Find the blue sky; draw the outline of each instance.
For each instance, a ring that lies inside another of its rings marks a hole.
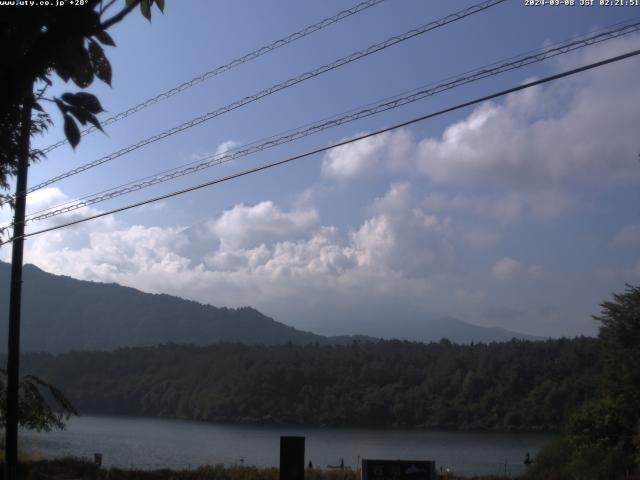
[[[638,123],[640,59],[631,60],[460,111],[259,174],[79,226],[33,237],[27,243],[25,259],[48,271],[94,281],[117,282],[151,292],[172,294],[220,306],[251,305],[285,323],[325,334],[386,333],[432,317],[451,316],[484,326],[498,326],[541,336],[595,334],[597,326],[590,317],[611,293],[640,282],[640,176]],[[525,7],[522,1],[513,0],[315,78],[30,195],[31,211],[66,201],[398,94],[526,51],[539,48],[640,15],[640,7]],[[90,88],[112,114],[355,4],[344,1],[212,1],[167,2],[165,16],[155,11],[151,24],[135,13],[111,31],[118,46],[107,51],[114,70],[113,89],[97,83]],[[353,17],[207,81],[107,128],[107,136],[96,132],[84,138],[75,153],[68,145],[57,149],[29,172],[31,185],[338,58],[473,4],[467,1],[388,0]],[[640,36],[630,35],[526,68],[464,86],[399,109],[327,131],[302,140],[32,226],[31,230],[104,210],[368,132],[516,84],[640,47]],[[36,143],[44,147],[62,137],[59,117],[53,129]]]

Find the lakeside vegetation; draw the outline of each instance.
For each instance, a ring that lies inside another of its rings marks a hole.
[[[64,458],[55,460],[28,462],[20,465],[21,478],[25,480],[41,480],[45,478],[76,478],[86,480],[196,480],[279,480],[279,472],[278,468],[262,468],[247,466],[238,466],[226,467],[222,465],[210,465],[188,470],[172,470],[168,469],[154,470],[144,470],[109,468],[99,468],[90,462],[74,458]],[[305,480],[359,480],[359,472],[352,470],[327,470],[315,469],[305,469]],[[450,480],[497,480],[505,477],[491,475],[471,476],[461,476],[450,474],[439,478]],[[4,465],[0,464],[0,480],[4,480]]]
[[[628,285],[624,293],[614,294],[612,300],[602,303],[601,315],[593,318],[601,323],[598,339],[600,345],[602,361],[602,370],[595,389],[586,402],[574,410],[563,425],[561,435],[538,454],[534,466],[530,472],[533,478],[549,480],[573,478],[582,479],[630,479],[640,477],[640,371],[640,287]]]
[[[513,340],[505,343],[457,345],[445,340],[432,344],[392,341],[335,346],[306,345],[254,346],[224,343],[205,347],[169,345],[123,349],[113,352],[72,352],[65,354],[29,354],[24,357],[25,370],[35,373],[41,386],[41,377],[60,386],[83,412],[147,415],[220,421],[392,427],[431,427],[497,429],[561,429],[557,438],[539,452],[524,477],[532,479],[637,479],[640,468],[640,287],[628,286],[624,292],[603,303],[598,338],[561,339],[538,342]],[[159,477],[127,471],[120,478],[210,478],[206,477],[182,477],[169,469]],[[259,469],[246,477],[270,479]]]
[[[29,354],[24,357],[24,369],[50,381],[61,389],[80,413],[123,414],[227,422],[345,426],[514,430],[557,430],[572,411],[582,404],[594,389],[602,365],[597,339],[577,338],[538,342],[514,340],[506,343],[458,345],[445,341],[428,344],[394,341],[374,343],[355,343],[349,346],[251,346],[236,344],[219,344],[206,347],[169,345],[122,349],[112,352],[73,352],[59,355]]]

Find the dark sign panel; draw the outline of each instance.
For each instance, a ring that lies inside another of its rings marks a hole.
[[[362,480],[437,480],[435,462],[431,461],[382,460],[376,460],[362,459]]]
[[[280,471],[279,480],[304,480],[305,439],[306,437],[280,436]]]

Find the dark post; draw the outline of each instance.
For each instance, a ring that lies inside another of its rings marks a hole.
[[[30,83],[23,99],[21,117],[18,166],[16,178],[16,191],[12,251],[8,342],[7,373],[7,403],[5,449],[5,480],[17,480],[17,465],[18,453],[17,449],[18,417],[19,362],[20,348],[20,324],[23,254],[24,238],[23,240],[26,202],[27,178],[30,142],[32,101],[32,91],[33,85]]]
[[[279,480],[304,480],[305,442],[305,437],[297,436],[280,436],[280,463]]]

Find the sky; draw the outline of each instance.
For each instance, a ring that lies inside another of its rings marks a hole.
[[[640,122],[640,58],[635,58],[463,109],[253,175],[82,224],[31,237],[26,241],[25,260],[49,272],[97,282],[115,282],[153,293],[166,293],[218,306],[251,306],[289,325],[323,334],[381,334],[434,318],[452,317],[475,324],[552,337],[597,334],[598,305],[629,284],[640,285]],[[28,211],[35,211],[262,139],[517,55],[640,16],[640,7],[525,6],[523,0],[510,1],[371,55],[28,195]],[[109,116],[355,4],[347,1],[172,1],[168,2],[163,16],[156,9],[150,24],[136,12],[110,31],[118,46],[106,49],[113,68],[112,88],[97,82],[88,89],[99,97]],[[29,170],[31,186],[268,87],[473,4],[469,1],[387,0],[352,17],[213,78],[82,139],[76,151],[63,145]],[[364,119],[128,195],[28,226],[30,232],[341,141],[554,73],[640,48],[640,36],[633,34],[451,90],[401,108]],[[33,142],[41,148],[62,138],[61,118],[53,111],[54,127]],[[50,94],[78,89],[58,81]],[[0,259],[10,260],[10,248],[0,247]],[[11,213],[4,208],[0,220],[7,222]]]

